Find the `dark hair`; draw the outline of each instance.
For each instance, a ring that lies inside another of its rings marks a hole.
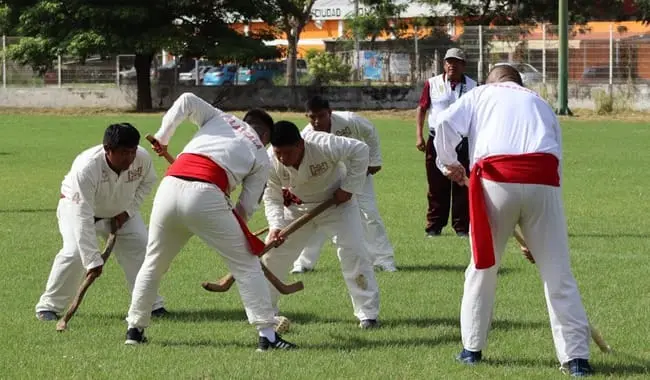
[[[106,128],[103,140],[103,144],[107,150],[114,150],[120,148],[133,148],[139,146],[140,134],[136,128],[129,123],[124,122],[124,123],[111,124]]]
[[[264,127],[268,129],[270,136],[272,136],[274,127],[274,121],[272,117],[264,110],[259,108],[255,108],[250,110],[244,115],[243,121],[248,124],[255,129],[259,127]]]
[[[318,112],[323,110],[330,109],[329,101],[326,99],[322,97],[317,95],[308,100],[305,104],[306,111]]]
[[[279,147],[295,145],[303,139],[298,128],[293,122],[287,121],[282,120],[275,123],[271,139],[271,145],[275,147]]]

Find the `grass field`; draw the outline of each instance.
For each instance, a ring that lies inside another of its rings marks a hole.
[[[0,175],[3,193],[0,208],[1,299],[0,316],[0,378],[13,379],[58,378],[325,379],[560,378],[542,288],[536,268],[521,257],[513,238],[502,266],[493,326],[484,355],[485,363],[470,369],[453,361],[460,349],[459,312],[464,270],[469,260],[468,241],[451,234],[449,228],[438,239],[425,239],[423,230],[426,200],[423,155],[414,149],[413,118],[377,117],[385,164],[376,181],[380,209],[395,247],[399,273],[377,273],[381,291],[383,329],[362,332],[357,326],[334,253],[329,245],[315,272],[297,276],[305,282],[306,290],[282,299],[282,312],[294,322],[292,331],[284,336],[302,347],[297,352],[260,354],[254,351],[257,339],[254,329],[248,325],[236,289],[224,294],[207,293],[199,286],[202,281],[215,279],[228,272],[220,258],[195,237],[179,256],[164,279],[161,290],[171,317],[155,321],[147,331],[150,344],[140,347],[124,346],[125,318],[129,303],[122,271],[111,258],[102,277],[94,284],[65,334],[56,332],[54,323],[37,322],[33,311],[61,242],[55,214],[61,181],[75,156],[82,150],[100,142],[104,128],[111,122],[130,120],[143,134],[157,131],[161,115],[101,115],[77,116],[0,114]],[[569,227],[572,264],[590,319],[617,352],[611,356],[603,354],[592,344],[592,364],[600,377],[647,378],[650,374],[648,271],[649,231],[649,154],[650,128],[643,122],[582,120],[563,121],[565,147],[564,190]],[[177,153],[192,134],[193,126],[181,125],[169,148]],[[252,230],[265,226],[261,209],[251,223]],[[154,158],[159,175],[167,167],[163,158]],[[301,115],[275,114],[305,125]],[[144,217],[148,220],[153,194],[144,202]]]

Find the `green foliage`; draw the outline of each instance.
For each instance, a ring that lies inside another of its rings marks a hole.
[[[364,12],[358,16],[351,16],[346,21],[347,28],[346,35],[347,38],[353,38],[355,35],[362,39],[369,38],[372,42],[383,33],[395,35],[397,38],[407,27],[407,23],[400,20],[399,15],[408,8],[408,4],[397,4],[391,0],[360,0],[360,6],[364,5]]]
[[[53,62],[53,57],[56,57],[57,50],[50,39],[39,37],[24,37],[19,44],[11,45],[7,47],[7,54],[8,58],[17,62],[23,65],[30,65],[34,71],[42,75],[49,69],[52,68]]]
[[[306,57],[309,73],[314,79],[318,83],[322,85],[330,83],[334,81],[346,81],[350,79],[352,67],[344,63],[340,57],[334,54],[327,52],[321,52],[315,53],[313,52]]]

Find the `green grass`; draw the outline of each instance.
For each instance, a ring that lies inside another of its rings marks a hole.
[[[377,117],[385,163],[376,180],[379,203],[401,272],[377,274],[381,289],[381,317],[385,327],[375,331],[359,331],[333,250],[328,245],[315,272],[293,277],[305,281],[306,290],[282,299],[281,311],[295,323],[286,338],[300,345],[302,349],[291,353],[255,354],[256,333],[247,323],[236,289],[224,294],[207,293],[199,286],[202,281],[216,279],[227,272],[221,258],[194,237],[164,277],[161,292],[173,317],[155,321],[146,332],[151,342],[144,347],[127,347],[123,344],[129,300],[122,271],[111,258],[102,277],[95,283],[65,333],[56,333],[54,324],[36,321],[33,308],[45,285],[52,261],[61,244],[55,213],[61,180],[78,152],[100,141],[107,123],[130,119],[143,134],[156,132],[161,115],[68,116],[0,114],[0,177],[3,183],[0,210],[1,299],[0,316],[0,379],[60,378],[365,379],[511,378],[542,379],[561,378],[556,361],[541,283],[536,269],[521,257],[513,238],[501,268],[493,328],[484,355],[486,363],[471,369],[456,364],[453,359],[460,349],[459,310],[465,267],[469,258],[468,243],[445,230],[444,237],[426,240],[423,234],[426,184],[423,155],[414,149],[413,120]],[[648,201],[650,155],[647,148],[650,130],[645,123],[565,121],[563,125],[565,146],[564,190],[569,226],[572,263],[589,317],[618,353],[605,356],[592,344],[592,364],[601,376],[647,378],[650,359],[648,313],[650,307],[647,256],[650,207]],[[182,125],[169,148],[177,153],[193,133],[193,126]],[[265,226],[261,209],[251,223],[252,230]],[[167,167],[163,158],[154,159],[159,174]],[[145,221],[149,217],[152,195],[144,203]],[[304,126],[300,114],[290,117]]]

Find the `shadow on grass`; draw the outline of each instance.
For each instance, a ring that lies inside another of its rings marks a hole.
[[[52,213],[56,212],[56,208],[46,208],[42,209],[0,209],[0,213]]]
[[[432,318],[425,317],[421,318],[410,318],[382,319],[382,324],[387,327],[402,327],[406,326],[423,328],[441,325],[460,328],[460,322],[459,318],[451,318],[447,317],[439,318]],[[491,330],[502,330],[507,331],[519,329],[529,329],[550,328],[549,323],[533,321],[517,321],[500,319],[498,320],[494,320],[491,325]]]
[[[639,363],[600,363],[594,364],[593,356],[591,362],[595,375],[615,376],[615,377],[638,374],[650,374],[650,363],[639,358],[633,357],[630,355],[625,355],[620,357],[634,361]],[[483,363],[487,365],[496,366],[510,367],[514,366],[538,368],[543,367],[553,367],[559,370],[560,364],[554,360],[542,360],[526,358],[492,359],[488,358],[484,358]]]
[[[309,349],[320,350],[346,351],[359,349],[376,348],[385,348],[389,347],[393,348],[406,347],[430,347],[452,343],[456,343],[460,340],[460,336],[455,334],[444,335],[437,337],[397,338],[396,339],[383,337],[375,339],[366,338],[361,336],[367,332],[360,332],[353,335],[329,335],[334,340],[323,341],[316,343],[297,343],[299,350]],[[217,339],[211,340],[206,339],[174,341],[163,339],[161,340],[152,340],[149,344],[155,344],[167,347],[207,347],[224,348],[228,347],[249,348],[255,347],[254,342],[226,341],[221,341]],[[286,339],[292,341],[290,337]]]
[[[568,235],[569,237],[584,238],[640,238],[638,239],[645,238],[650,238],[650,234],[645,233],[628,233],[622,232],[620,233],[613,232],[609,233],[569,233]]]
[[[463,272],[467,269],[466,265],[435,264],[428,264],[426,265],[398,265],[398,271],[411,272],[424,271],[422,272],[435,271],[462,272]],[[500,267],[498,273],[500,275],[505,275],[516,271],[516,269],[504,267]]]

